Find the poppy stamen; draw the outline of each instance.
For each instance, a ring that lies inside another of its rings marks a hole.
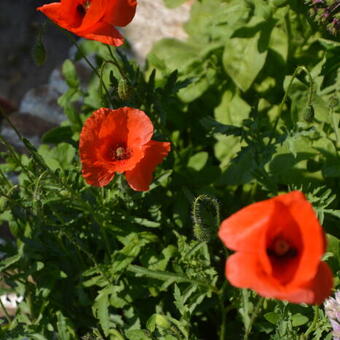
[[[119,144],[113,148],[113,154],[112,156],[113,160],[124,160],[129,158],[130,156],[130,152],[127,148],[122,145]]]
[[[278,237],[273,241],[271,245],[267,251],[268,255],[277,258],[287,258],[295,257],[297,253],[296,249],[286,240],[284,238]]]
[[[87,0],[85,1],[81,4],[78,5],[76,9],[80,16],[84,17],[90,6],[90,0]]]
[[[290,249],[290,245],[286,240],[282,239],[277,239],[274,243],[274,251],[278,256],[282,256],[286,254],[289,250]]]

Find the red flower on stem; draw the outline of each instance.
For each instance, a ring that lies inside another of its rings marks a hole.
[[[252,204],[242,209],[223,221],[219,230],[219,236],[225,245],[236,252],[227,259],[226,266],[226,276],[232,285],[242,288],[249,288],[254,290],[264,297],[270,297],[296,303],[320,304],[331,292],[333,282],[331,270],[327,264],[320,260],[326,249],[324,232],[318,221],[311,205],[300,191],[294,191],[267,200]]]
[[[170,143],[151,140],[153,133],[153,126],[148,116],[142,111],[128,107],[124,107],[114,110],[106,108],[102,108],[94,112],[86,121],[81,131],[79,147],[80,157],[82,164],[82,174],[88,184],[101,187],[107,185],[113,178],[115,173],[125,173],[126,178],[128,183],[131,188],[137,191],[147,191],[152,180],[152,174],[156,166],[166,157],[170,150]]]
[[[137,3],[136,0],[61,0],[61,2],[50,3],[37,8],[59,26],[77,35],[87,39],[96,40],[109,45],[120,46],[125,40],[114,26],[125,26],[134,18]]]

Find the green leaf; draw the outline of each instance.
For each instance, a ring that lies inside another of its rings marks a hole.
[[[46,49],[42,40],[41,34],[38,34],[38,36],[36,39],[32,49],[32,56],[34,61],[37,66],[40,66],[44,64],[46,60]]]
[[[45,133],[42,137],[42,142],[45,143],[56,144],[64,142],[71,139],[73,135],[73,132],[70,126],[61,126],[54,128]]]
[[[289,44],[287,35],[283,28],[279,27],[274,27],[271,36],[269,44],[269,48],[276,52],[277,53],[282,57],[284,61],[286,61],[288,56],[288,50]]]
[[[65,79],[65,80],[70,88],[77,88],[79,85],[79,80],[77,74],[76,69],[73,62],[71,60],[67,59],[64,63],[62,67],[62,72]]]
[[[281,317],[281,315],[277,313],[273,312],[269,312],[269,313],[264,314],[264,318],[271,323],[275,325],[280,321]]]
[[[297,313],[293,315],[291,321],[292,319],[292,323],[293,327],[296,327],[301,326],[307,323],[310,320],[307,317],[299,313]]]
[[[203,151],[201,152],[199,152],[189,158],[187,166],[190,168],[196,171],[199,171],[203,169],[206,164],[208,160],[208,153]]]
[[[72,160],[74,159],[76,152],[75,148],[71,145],[66,143],[61,143],[56,146],[51,148],[47,145],[41,145],[38,151],[41,156],[48,166],[48,167],[54,171],[60,168],[65,169],[72,167]]]
[[[162,60],[165,64],[169,73],[175,70],[182,70],[186,67],[193,62],[199,52],[199,48],[197,46],[174,39],[167,38],[169,39],[163,39],[155,43],[148,57],[152,65],[153,55],[158,59]],[[171,51],[171,53],[168,52]]]
[[[185,0],[163,0],[165,4],[168,8],[175,8],[181,5],[187,1]]]
[[[223,124],[228,124],[236,126],[242,126],[243,120],[248,118],[251,111],[251,107],[246,103],[236,91],[227,90],[227,91],[223,93],[222,98],[220,104],[216,107],[214,111],[215,113],[215,117],[217,121]]]
[[[214,41],[223,46],[224,42],[229,39],[233,32],[244,25],[247,19],[250,8],[245,1],[234,0],[222,1],[200,0],[202,1],[195,1],[191,9],[191,13],[189,22],[185,26],[186,31],[188,32],[190,41],[194,42],[203,47],[210,47]]]
[[[8,268],[12,265],[16,263],[20,260],[22,255],[18,253],[19,254],[13,255],[15,256],[8,257],[1,261],[0,264],[0,271],[3,271]]]
[[[57,318],[57,325],[58,335],[58,339],[63,340],[71,340],[76,338],[76,335],[74,330],[69,320],[59,311],[58,310],[56,314]]]
[[[158,228],[162,225],[158,222],[152,221],[144,218],[134,217],[130,219],[132,220],[131,221],[138,224],[148,228]]]
[[[148,332],[144,330],[140,330],[132,329],[134,330],[129,330],[125,332],[127,339],[132,340],[152,340],[153,338],[148,336]]]
[[[99,321],[100,325],[102,328],[105,335],[106,336],[110,335],[109,334],[110,324],[110,316],[108,308],[109,308],[109,297],[111,293],[112,288],[113,287],[109,286],[101,290],[97,296],[95,300],[95,302],[92,308],[95,316]]]
[[[162,329],[166,329],[170,328],[171,324],[165,315],[157,314],[153,314],[148,320],[146,324],[147,329],[153,333],[156,327],[156,326],[162,328]]]
[[[242,136],[243,132],[242,128],[230,125],[223,124],[218,122],[212,118],[210,117],[205,117],[200,120],[201,125],[212,134],[217,133],[226,135],[241,136]]]
[[[240,89],[244,92],[248,90],[263,67],[264,66],[268,51],[269,37],[274,24],[270,21],[261,22],[252,27],[246,27],[239,30],[235,33],[233,37],[226,42],[223,57],[223,64],[226,72]]]

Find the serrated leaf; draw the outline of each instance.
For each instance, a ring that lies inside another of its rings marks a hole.
[[[63,340],[71,340],[76,338],[76,336],[75,332],[72,327],[69,320],[59,311],[58,310],[56,314],[57,318],[57,325],[58,335],[58,339]]]
[[[94,303],[93,308],[94,313],[95,317],[99,320],[100,325],[106,337],[109,335],[110,323],[110,317],[108,307],[109,309],[109,297],[111,293],[111,286],[108,286],[101,290],[97,296]]]
[[[129,330],[125,332],[127,339],[132,340],[152,340],[152,337],[149,337],[147,333],[147,331],[141,330]]]
[[[8,268],[12,265],[19,261],[21,259],[21,255],[19,253],[10,257],[4,258],[6,259],[1,260],[0,265],[0,271],[3,271]]]

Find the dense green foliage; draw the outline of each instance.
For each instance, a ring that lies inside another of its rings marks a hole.
[[[96,42],[82,41],[76,58],[93,55],[97,71],[86,86],[79,80],[73,60],[65,60],[62,71],[70,89],[58,100],[69,120],[44,136],[42,145],[37,150],[24,139],[28,154],[20,155],[1,137],[1,142],[7,146],[6,163],[0,165],[0,222],[8,224],[16,240],[0,247],[6,256],[0,263],[2,280],[8,285],[1,292],[13,291],[24,297],[15,316],[4,319],[0,329],[1,339],[95,339],[163,340],[202,339],[331,339],[331,327],[321,308],[262,299],[252,292],[231,287],[225,279],[224,266],[227,253],[216,235],[220,220],[248,204],[294,189],[302,190],[313,205],[328,235],[327,260],[337,278],[340,268],[339,218],[340,136],[340,42],[309,20],[308,9],[301,0],[200,0],[193,4],[190,21],[184,26],[189,36],[186,42],[167,38],[155,44],[148,58],[146,70],[142,71],[119,50],[113,50]],[[126,185],[124,177],[118,176],[107,187],[98,188],[87,186],[81,176],[78,152],[79,135],[84,120],[99,107],[122,107],[135,107],[147,112],[154,124],[156,132],[153,139],[172,142],[172,152],[157,170],[153,184],[148,192],[135,192]],[[169,6],[178,5],[184,1],[166,0]]]

